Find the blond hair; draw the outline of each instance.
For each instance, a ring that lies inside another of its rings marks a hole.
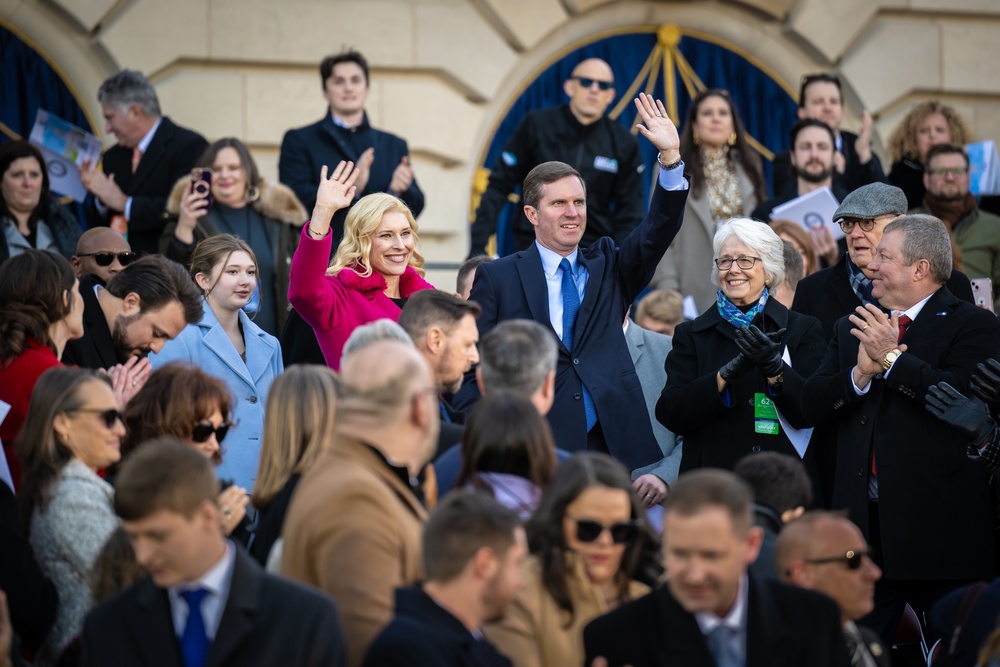
[[[917,127],[924,119],[933,114],[940,113],[946,119],[951,136],[949,143],[963,145],[970,140],[970,131],[962,118],[953,107],[943,104],[938,101],[926,101],[915,106],[904,118],[900,124],[889,138],[888,149],[892,162],[907,158],[919,161],[920,157],[916,139]]]
[[[345,268],[351,268],[364,278],[373,274],[370,263],[371,239],[386,214],[392,212],[402,213],[407,219],[416,245],[418,241],[418,226],[410,210],[403,201],[386,193],[373,193],[362,198],[351,208],[345,219],[344,234],[329,268],[327,274],[334,274]],[[420,276],[424,275],[423,265],[424,259],[415,246],[409,260],[409,266],[415,269]]]
[[[330,446],[334,437],[338,377],[329,367],[316,365],[293,365],[277,377],[269,389],[265,413],[265,422],[257,477],[252,496],[252,503],[259,509],[266,507],[282,489],[292,475],[305,472]]]

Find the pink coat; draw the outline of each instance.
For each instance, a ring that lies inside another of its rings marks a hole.
[[[300,243],[292,258],[288,297],[292,306],[313,329],[328,366],[338,371],[343,347],[347,339],[356,327],[383,318],[397,321],[401,310],[384,292],[387,286],[383,277],[375,271],[367,278],[350,269],[344,269],[335,276],[325,276],[332,245],[332,233],[319,240],[309,237],[307,224],[302,231]],[[400,293],[402,298],[408,298],[417,291],[435,288],[408,265],[400,279]]]

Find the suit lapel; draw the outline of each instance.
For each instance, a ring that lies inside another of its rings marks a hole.
[[[180,667],[183,662],[166,591],[156,586],[147,578],[138,584],[135,592],[136,612],[123,619],[128,629],[128,633],[142,656],[141,664],[148,667]]]
[[[782,661],[782,645],[786,632],[786,626],[779,607],[774,601],[767,587],[761,585],[749,574],[748,594],[746,667],[762,667]]]
[[[912,346],[914,341],[918,342],[922,340],[939,325],[946,321],[955,308],[960,302],[946,287],[940,287],[924,305],[916,319],[910,325],[900,343],[907,343]]]
[[[268,369],[275,350],[274,342],[264,336],[262,331],[251,321],[244,311],[240,311],[240,318],[243,323],[244,336],[246,348],[246,363],[244,364],[255,388]]]
[[[130,186],[134,193],[148,177],[153,174],[159,164],[167,153],[168,147],[173,138],[175,125],[167,118],[163,117],[160,124],[147,149],[143,154],[136,171],[132,178]]]
[[[583,251],[578,251],[578,261],[588,269],[588,277],[583,299],[574,324],[573,339],[574,345],[583,340],[583,335],[590,322],[602,288],[606,259],[603,253],[596,253],[591,257],[586,257]]]
[[[241,549],[237,548],[232,579],[226,603],[215,638],[210,647],[206,661],[206,667],[220,667],[229,663],[230,655],[246,640],[254,628],[254,622],[260,598],[260,589],[264,573],[244,555]]]
[[[700,628],[694,616],[683,609],[670,593],[668,585],[664,584],[655,593],[659,612],[658,633],[662,641],[658,642],[656,652],[657,658],[654,664],[661,665],[683,665],[687,667],[714,667],[714,661]]]
[[[81,285],[81,289],[85,304],[84,317],[87,332],[91,343],[101,362],[102,368],[110,368],[118,363],[110,329],[94,289],[99,283],[104,290],[103,284],[97,282],[95,277],[91,276]]]
[[[630,343],[629,347],[632,357],[633,365],[638,367],[638,363],[644,352],[644,344],[645,340],[642,332],[634,322],[630,322],[625,332],[627,342]]]
[[[533,242],[527,249],[516,254],[517,260],[515,264],[532,319],[542,324],[552,326],[548,306],[548,288],[539,253],[536,246]]]

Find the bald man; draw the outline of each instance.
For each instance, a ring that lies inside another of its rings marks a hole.
[[[873,611],[875,582],[881,577],[881,570],[868,555],[869,549],[862,533],[850,520],[838,513],[817,511],[807,513],[787,524],[782,530],[777,541],[775,559],[781,578],[788,583],[825,594],[836,602],[840,610],[845,640],[854,667],[886,667],[890,665],[888,649],[873,631],[856,626],[855,622]]]
[[[414,584],[423,577],[420,540],[427,513],[421,499],[420,476],[435,450],[439,421],[437,390],[429,364],[413,346],[394,340],[381,340],[355,350],[341,360],[341,398],[336,408],[336,438],[329,451],[310,468],[299,483],[285,519],[282,574],[325,591],[334,598],[342,612],[350,667],[359,666],[369,645],[393,617],[395,588]]]
[[[78,279],[89,274],[97,275],[103,283],[107,283],[111,276],[119,272],[138,256],[132,252],[128,241],[118,232],[108,227],[96,227],[83,233],[77,243],[76,253],[70,260]]]
[[[616,95],[614,75],[610,66],[603,60],[592,58],[578,63],[562,86],[569,102],[562,106],[529,112],[507,142],[491,173],[472,227],[470,257],[485,253],[485,247],[496,228],[497,220],[508,197],[534,167],[547,161],[560,161],[577,168],[586,184],[587,196],[587,228],[580,245],[584,248],[603,236],[611,236],[619,246],[625,237],[642,220],[645,210],[641,178],[643,164],[637,142],[627,128],[607,117],[606,112]],[[534,230],[522,211],[517,211],[512,224],[516,251],[524,250],[535,241]]]

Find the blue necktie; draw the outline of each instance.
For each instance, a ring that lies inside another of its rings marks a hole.
[[[180,592],[180,596],[187,602],[189,610],[187,620],[181,638],[181,651],[185,667],[203,667],[205,663],[210,644],[201,610],[201,603],[209,591],[203,588]]]
[[[571,267],[567,259],[563,257],[559,266],[562,271],[561,292],[563,304],[563,318],[562,341],[567,349],[572,353],[573,345],[573,330],[580,305],[579,291],[573,277]],[[590,393],[586,386],[582,385],[582,390],[586,419],[587,432],[589,432],[597,422],[597,413]]]
[[[744,667],[744,661],[738,650],[736,643],[739,633],[734,629],[721,623],[707,635],[707,641],[710,651],[715,659],[717,667]]]

